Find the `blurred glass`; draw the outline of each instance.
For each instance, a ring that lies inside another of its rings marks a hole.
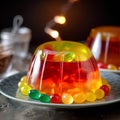
[[[101,26],[91,29],[90,33],[87,39],[87,44],[90,48],[94,56],[98,62],[101,62],[106,64],[107,65],[111,64],[116,66],[119,70],[120,64],[120,27],[118,26]]]
[[[29,48],[29,45],[31,37],[31,30],[29,28],[25,27],[20,27],[22,28],[19,28],[16,34],[14,34],[12,33],[12,29],[8,28],[7,28],[3,30],[2,29],[1,36],[1,43],[7,45],[5,44],[10,44],[11,46],[11,43],[14,47],[14,55],[18,57],[25,58],[27,56]]]

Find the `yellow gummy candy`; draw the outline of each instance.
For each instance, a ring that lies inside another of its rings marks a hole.
[[[27,85],[27,83],[25,82],[19,82],[18,84],[18,88],[21,89],[22,87]]]
[[[26,75],[22,77],[20,81],[21,82],[26,82],[27,80],[27,76]]]
[[[73,102],[73,98],[70,94],[64,93],[62,96],[62,102],[65,104],[72,104]]]
[[[98,99],[102,99],[105,95],[104,91],[101,89],[97,89],[95,92],[96,98]]]
[[[96,96],[93,92],[90,92],[86,93],[86,100],[89,102],[94,102],[96,100]]]
[[[29,86],[28,85],[21,87],[21,89],[20,90],[22,94],[27,96],[29,92],[32,88]]]
[[[79,93],[77,94],[76,94],[73,96],[75,104],[76,103],[83,103],[86,99],[86,97],[84,93]]]

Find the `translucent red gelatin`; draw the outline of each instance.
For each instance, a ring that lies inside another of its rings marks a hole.
[[[120,65],[120,27],[112,26],[100,26],[102,27],[97,27],[92,29],[89,36],[88,36],[87,40],[87,44],[88,46],[91,50],[94,56],[98,62],[101,62],[107,64],[113,64],[117,67],[119,67]]]
[[[102,83],[101,82],[100,74],[97,65],[97,63],[88,47],[80,43],[67,41],[54,41],[52,42],[48,42],[41,45],[37,48],[34,55],[33,56],[28,72],[28,85],[30,85],[33,89],[37,89],[38,90],[42,93],[50,95],[55,94],[61,95],[64,93],[68,93],[73,95],[76,93],[92,91],[94,91],[100,87]],[[51,49],[46,49],[49,48]]]

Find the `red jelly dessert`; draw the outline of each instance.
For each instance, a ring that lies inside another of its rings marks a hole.
[[[64,93],[73,96],[76,94],[81,93],[87,94],[85,93],[89,92],[93,92],[97,90],[102,84],[102,83],[99,71],[97,65],[97,63],[88,47],[87,46],[77,42],[67,41],[50,41],[52,42],[47,42],[39,46],[36,50],[34,54],[31,62],[29,68],[27,76],[28,77],[27,81],[28,85],[32,87],[32,89],[34,89],[38,90],[43,94],[51,95],[56,94],[60,96],[62,96]]]
[[[87,39],[87,44],[88,46],[91,50],[94,56],[97,61],[102,63],[108,65],[107,69],[119,70],[120,62],[120,27],[116,26],[101,26],[99,27],[93,28],[90,32],[90,34]],[[114,65],[115,67],[111,67],[111,63],[112,65],[112,66]],[[110,67],[108,66],[110,65]]]

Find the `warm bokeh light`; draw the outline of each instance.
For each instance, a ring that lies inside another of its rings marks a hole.
[[[55,30],[48,28],[46,28],[45,31],[47,33],[52,37],[54,38],[58,38],[59,36],[59,32]]]
[[[63,16],[55,16],[54,19],[55,22],[60,24],[64,24],[66,22],[66,18]]]
[[[59,35],[58,31],[54,30],[52,30],[50,34],[53,38],[57,38]]]
[[[61,11],[60,15],[56,15],[51,21],[49,21],[45,28],[45,32],[50,35],[50,36],[54,38],[58,41],[62,40],[60,36],[58,31],[52,29],[52,28],[56,23],[60,24],[64,24],[66,21],[66,20],[65,16],[67,12],[73,3],[78,1],[80,0],[68,0],[68,2],[64,5],[63,6],[61,10]]]

